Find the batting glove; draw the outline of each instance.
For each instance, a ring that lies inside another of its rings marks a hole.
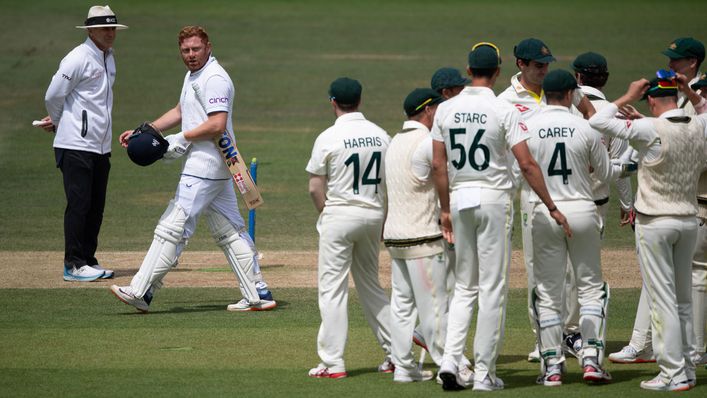
[[[179,132],[181,133],[166,136],[165,139],[169,144],[169,146],[163,158],[166,160],[171,160],[176,159],[184,155],[188,150],[191,144],[184,136],[184,132]]]

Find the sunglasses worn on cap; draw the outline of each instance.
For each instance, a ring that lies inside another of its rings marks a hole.
[[[656,73],[657,78],[663,80],[670,80],[675,78],[676,77],[676,73],[671,69],[667,70],[663,69],[659,69]]]
[[[495,50],[500,64],[502,63],[502,59],[500,54],[500,50],[495,44],[488,42],[480,42],[473,45],[471,51],[473,51],[479,47],[483,46],[487,46],[492,48]]]

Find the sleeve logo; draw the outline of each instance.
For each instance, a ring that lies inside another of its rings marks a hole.
[[[219,104],[221,103],[226,104],[229,102],[229,98],[227,97],[218,97],[214,98],[209,98],[208,103],[211,104]]]

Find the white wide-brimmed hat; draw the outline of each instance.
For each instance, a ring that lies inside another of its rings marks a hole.
[[[115,14],[108,5],[104,6],[92,6],[89,10],[87,18],[83,26],[76,26],[76,28],[85,29],[91,28],[114,27],[119,30],[129,28],[126,25],[118,24],[117,18]]]

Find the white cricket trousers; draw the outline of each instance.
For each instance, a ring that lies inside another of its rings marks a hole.
[[[707,226],[704,220],[697,218],[698,228],[695,252],[692,261],[692,288],[693,322],[694,339],[691,354],[693,359],[699,357],[705,353],[705,318],[706,303],[705,296],[707,288]],[[649,298],[644,286],[641,293],[635,319],[633,331],[629,344],[638,351],[651,347],[651,324]]]
[[[563,325],[562,318],[566,297],[565,282],[568,256],[573,268],[577,287],[580,310],[579,324],[583,340],[584,356],[597,357],[601,361],[597,343],[603,340],[605,295],[600,263],[600,235],[601,221],[593,201],[559,201],[555,204],[566,216],[573,234],[573,238],[567,238],[563,230],[550,215],[545,204],[537,203],[532,213],[534,278],[536,283],[537,302],[535,303],[540,327],[540,351],[550,366],[564,359],[561,348]]]
[[[457,192],[452,191],[451,216],[455,242],[456,261],[454,270],[456,283],[450,306],[447,333],[443,359],[457,364],[461,362],[475,303],[479,302],[474,343],[474,355],[475,381],[483,381],[487,375],[494,381],[496,376],[496,361],[502,347],[505,324],[505,315],[507,298],[513,216],[512,192],[491,190],[482,190],[480,206],[459,211],[456,207],[455,198]]]
[[[377,340],[386,354],[390,354],[390,304],[388,296],[380,285],[378,273],[379,248],[384,215],[382,210],[369,209],[353,206],[326,206],[318,219],[317,228],[319,235],[318,280],[319,307],[322,320],[318,335],[318,353],[323,364],[333,372],[346,371],[343,357],[348,331],[348,277],[351,272],[365,317]]]
[[[418,317],[420,322],[417,328],[424,338],[431,357],[439,367],[441,363],[446,335],[449,298],[447,287],[449,272],[446,262],[446,257],[444,253],[412,259],[392,258],[392,291],[390,308],[391,312],[391,356],[396,367],[410,371],[416,368],[415,359],[412,350],[412,339],[416,321]]]
[[[698,231],[695,251],[692,262],[692,290],[693,312],[694,341],[691,353],[693,360],[705,354],[705,329],[707,326],[705,313],[706,309],[707,275],[707,224],[704,219],[697,218]]]
[[[537,203],[527,201],[530,193],[530,188],[524,187],[520,193],[521,221],[521,230],[524,260],[525,269],[526,269],[528,291],[527,298],[527,305],[528,315],[532,331],[536,334],[537,321],[532,299],[533,290],[536,286],[533,269],[534,265],[533,252],[533,228],[531,220],[532,213]],[[579,332],[579,317],[578,294],[575,281],[575,277],[571,266],[568,262],[565,284],[565,289],[568,300],[565,300],[562,315],[564,330],[568,333],[574,333]]]
[[[184,227],[183,238],[176,246],[176,258],[179,258],[189,239],[195,232],[199,217],[207,209],[220,213],[232,224],[235,230],[239,232],[239,236],[249,244],[255,254],[256,252],[254,243],[245,228],[244,220],[238,211],[238,204],[232,180],[217,180],[205,179],[187,175],[181,175],[173,201],[185,211],[187,217]],[[150,270],[155,267],[141,267],[131,282],[131,287],[139,294],[145,294],[138,286],[145,286],[141,281],[152,278]],[[261,278],[257,254],[254,258],[254,270],[256,277]],[[161,286],[161,278],[157,281],[156,286]]]
[[[694,372],[694,365],[689,357],[693,338],[691,291],[691,264],[697,236],[697,226],[696,217],[653,217],[639,214],[636,218],[636,243],[643,280],[650,301],[653,351],[661,371],[660,375],[664,382],[674,381],[679,383],[687,379],[686,371]]]

